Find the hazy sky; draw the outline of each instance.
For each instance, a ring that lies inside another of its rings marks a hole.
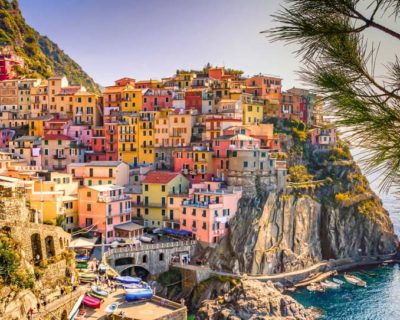
[[[284,86],[289,87],[300,84],[294,71],[299,67],[291,51],[281,43],[271,43],[259,32],[272,26],[272,20],[270,15],[278,9],[280,1],[276,0],[132,0],[66,0],[62,1],[46,0],[19,0],[22,12],[28,23],[42,34],[46,35],[82,66],[86,72],[102,85],[109,85],[116,79],[126,76],[138,79],[157,78],[173,75],[178,68],[201,68],[208,62],[214,65],[239,68],[249,75],[261,72],[281,76],[284,80]]]

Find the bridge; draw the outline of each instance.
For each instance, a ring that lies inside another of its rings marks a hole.
[[[186,241],[178,241],[150,244],[144,244],[133,246],[128,245],[124,247],[111,249],[104,253],[104,257],[112,268],[121,274],[131,275],[135,269],[139,268],[144,269],[149,273],[153,275],[168,271],[171,263],[181,261],[184,256],[192,257],[195,253],[197,245],[197,241],[193,240],[188,240]]]

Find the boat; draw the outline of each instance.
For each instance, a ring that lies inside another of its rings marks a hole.
[[[79,311],[79,307],[81,306],[82,301],[84,297],[84,295],[81,295],[76,302],[70,313],[69,312],[68,320],[72,320],[76,319],[77,316]]]
[[[330,289],[336,289],[340,287],[340,284],[327,280],[324,281],[320,283],[323,288]]]
[[[105,297],[103,296],[101,296],[97,294],[92,291],[90,291],[86,294],[92,297],[100,300],[103,301]]]
[[[143,280],[142,279],[138,277],[122,276],[118,276],[114,279],[118,282],[125,284],[130,284],[139,283]]]
[[[105,290],[102,289],[98,286],[93,285],[92,284],[91,289],[95,294],[103,297],[107,297],[109,293]]]
[[[99,308],[101,304],[102,301],[99,299],[86,295],[85,296],[82,301],[85,306],[92,308]]]
[[[123,285],[123,287],[125,290],[128,289],[147,289],[152,288],[145,282],[140,282],[142,283],[128,284]]]
[[[139,239],[141,242],[148,243],[154,243],[154,239],[150,237],[142,236],[140,236]]]
[[[367,283],[361,279],[353,275],[349,274],[344,274],[344,277],[347,282],[356,286],[365,287],[367,286]]]
[[[153,291],[150,289],[126,289],[125,292],[125,297],[126,301],[130,302],[133,301],[148,299],[151,299],[153,296]]]
[[[338,284],[341,285],[345,283],[345,282],[341,280],[336,278],[332,278],[332,280],[333,282]]]
[[[118,309],[119,305],[118,303],[113,303],[107,306],[106,307],[104,311],[106,315],[111,315]]]
[[[86,262],[77,262],[76,264],[76,268],[79,269],[84,269],[88,268],[88,263]]]
[[[79,277],[80,282],[87,283],[89,283],[96,280],[96,275],[91,273],[80,273],[79,275],[80,279]]]
[[[313,292],[323,292],[325,291],[323,287],[322,286],[318,284],[313,283],[311,284],[310,285],[306,287],[308,291]]]
[[[77,255],[75,258],[76,261],[79,262],[87,262],[91,259],[90,258],[89,256],[81,255]]]

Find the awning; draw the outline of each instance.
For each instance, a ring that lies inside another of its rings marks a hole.
[[[78,237],[80,238],[76,238],[71,241],[70,246],[72,248],[92,248],[95,244],[97,240],[97,238],[88,238]]]
[[[133,231],[137,230],[144,229],[144,226],[131,222],[127,223],[126,223],[114,226],[115,231],[116,230],[125,231]]]

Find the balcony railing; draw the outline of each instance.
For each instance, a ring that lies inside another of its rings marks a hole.
[[[137,207],[154,208],[165,208],[167,204],[165,203],[153,203],[139,202],[135,202],[137,203],[132,203],[132,206]]]
[[[55,159],[62,160],[66,159],[66,155],[62,154],[57,154],[52,157]]]
[[[98,197],[98,202],[113,202],[118,201],[129,200],[130,198],[130,196],[126,195],[120,195],[116,196],[104,196]]]

